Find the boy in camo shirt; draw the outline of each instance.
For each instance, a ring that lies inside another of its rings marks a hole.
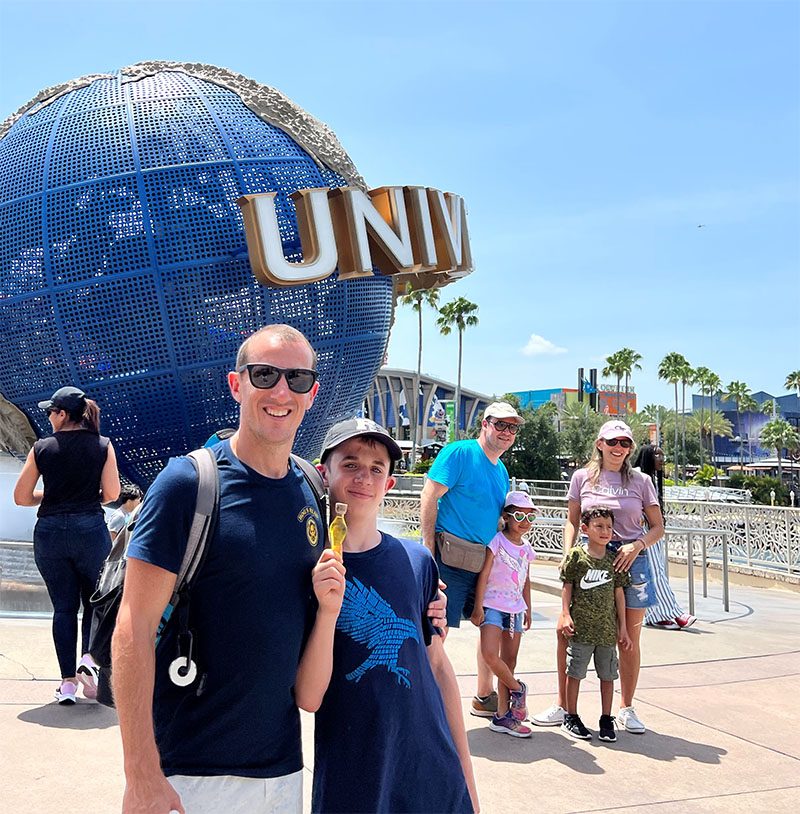
[[[631,583],[627,572],[615,572],[613,565],[615,554],[605,549],[612,536],[614,515],[610,508],[599,506],[584,511],[581,516],[581,531],[589,539],[569,551],[562,568],[562,609],[557,629],[570,639],[567,651],[567,707],[562,730],[575,739],[591,739],[592,735],[582,722],[577,712],[577,702],[581,679],[585,678],[589,661],[592,656],[601,687],[602,714],[599,723],[599,740],[615,742],[614,719],[611,715],[614,681],[618,676],[617,640],[626,650],[632,646],[626,628],[624,588]]]

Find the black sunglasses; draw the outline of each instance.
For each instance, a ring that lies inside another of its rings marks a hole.
[[[603,439],[608,446],[613,447],[619,444],[622,448],[627,449],[631,448],[633,442],[628,439]]]
[[[60,412],[61,408],[51,406],[47,408],[46,409],[46,414],[49,415]]]
[[[300,394],[308,393],[312,388],[318,377],[318,371],[301,368],[284,369],[264,363],[249,363],[239,367],[237,372],[243,372],[246,368],[251,384],[258,389],[270,389],[276,386],[282,376],[285,377],[288,388],[293,392]]]
[[[498,432],[502,432],[508,430],[512,435],[516,435],[518,433],[520,426],[518,423],[509,423],[509,422],[494,420],[496,421],[489,421],[488,423],[492,424]]]

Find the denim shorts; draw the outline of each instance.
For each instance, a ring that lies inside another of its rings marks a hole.
[[[495,609],[484,607],[484,620],[480,626],[490,625],[501,628],[504,631],[524,633],[524,610],[515,614],[499,611]]]
[[[570,641],[567,647],[567,666],[566,675],[579,681],[586,677],[588,665],[593,654],[594,664],[598,678],[602,681],[615,681],[618,677],[618,660],[616,647],[590,644]]]
[[[645,552],[641,551],[636,557],[628,572],[632,584],[624,589],[626,605],[627,609],[645,609],[655,606],[658,602],[655,593],[651,568]],[[616,552],[620,546],[632,541],[614,541],[607,545],[607,549]]]

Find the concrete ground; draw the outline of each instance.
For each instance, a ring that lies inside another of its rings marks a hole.
[[[656,811],[660,814],[707,812],[786,812],[796,810],[800,792],[800,595],[777,589],[767,590],[731,585],[731,612],[723,613],[719,583],[710,583],[709,599],[697,598],[698,623],[686,631],[669,631],[647,628],[643,632],[643,668],[635,707],[649,730],[642,736],[619,733],[617,744],[572,741],[557,728],[537,728],[530,739],[518,740],[489,731],[486,721],[467,715],[474,687],[476,630],[470,625],[451,632],[446,646],[459,676],[468,735],[484,813],[497,814],[528,812]],[[0,812],[46,814],[119,811],[123,783],[121,749],[115,712],[85,700],[70,708],[61,708],[52,701],[58,673],[47,619],[0,618]],[[534,713],[553,701],[555,624],[559,608],[554,568],[539,564],[531,571],[535,581],[533,630],[523,638],[518,667],[530,687],[529,706]],[[600,707],[597,680],[588,676],[582,687],[580,709],[588,728],[595,729]],[[313,718],[303,714],[307,778],[306,797],[310,788]],[[672,580],[677,596],[686,605],[686,581]]]

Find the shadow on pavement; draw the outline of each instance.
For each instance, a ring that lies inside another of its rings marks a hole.
[[[474,757],[482,757],[491,761],[522,764],[528,764],[547,759],[554,760],[582,774],[604,774],[606,770],[598,764],[593,749],[607,749],[641,755],[659,761],[672,761],[678,758],[688,758],[699,763],[719,764],[728,750],[713,745],[693,742],[649,730],[644,736],[632,735],[620,731],[616,743],[602,743],[595,738],[590,742],[578,742],[556,730],[536,730],[529,739],[519,739],[493,732],[487,728],[469,730],[468,735],[470,751]]]
[[[79,730],[104,729],[118,725],[118,718],[115,710],[96,703],[79,701],[74,706],[62,706],[55,702],[39,707],[24,711],[17,716],[20,721],[31,723],[46,727]]]

